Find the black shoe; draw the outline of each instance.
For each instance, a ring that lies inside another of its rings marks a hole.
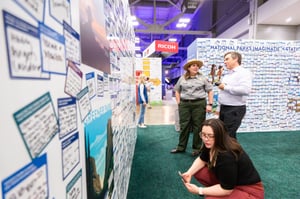
[[[184,153],[186,151],[182,150],[178,150],[177,148],[173,149],[169,152],[172,153]]]

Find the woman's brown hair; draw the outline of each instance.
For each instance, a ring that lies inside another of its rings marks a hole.
[[[217,119],[208,119],[203,122],[202,127],[205,126],[210,126],[212,129],[214,133],[214,138],[215,140],[214,145],[211,150],[213,151],[213,157],[210,159],[212,160],[211,164],[214,165],[218,154],[224,152],[229,151],[233,153],[236,159],[237,160],[242,152],[243,152],[243,150],[241,146],[237,141],[237,140],[229,136],[229,135],[226,131],[224,123],[221,120]],[[203,149],[205,145],[203,143],[202,147]]]

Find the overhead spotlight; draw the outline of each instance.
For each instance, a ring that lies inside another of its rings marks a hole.
[[[181,23],[186,23],[186,24],[190,22],[190,18],[180,18],[178,22]]]
[[[184,28],[188,26],[186,25],[190,22],[190,18],[180,18],[177,24],[176,25],[177,28]]]
[[[187,25],[188,24],[182,23],[177,23],[176,26],[178,28],[185,28]]]

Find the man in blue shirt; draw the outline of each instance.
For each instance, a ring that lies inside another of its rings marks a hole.
[[[240,126],[243,118],[246,112],[246,102],[247,98],[251,91],[252,85],[252,75],[251,71],[241,66],[241,62],[242,58],[241,54],[237,52],[227,52],[224,56],[224,64],[228,70],[221,81],[221,84],[217,86],[220,90],[218,98],[219,106],[220,110],[219,117],[225,124],[227,131],[231,137],[236,138],[236,132]]]

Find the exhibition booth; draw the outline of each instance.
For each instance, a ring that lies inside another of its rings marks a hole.
[[[1,178],[0,194],[2,199],[23,198],[47,198],[56,199],[106,198],[119,199],[126,198],[131,172],[131,168],[137,136],[136,93],[137,77],[141,74],[147,75],[152,83],[150,98],[152,104],[162,104],[164,78],[161,59],[179,51],[176,43],[155,42],[158,48],[151,51],[152,46],[146,51],[144,58],[135,58],[134,44],[135,36],[130,20],[130,13],[128,1],[117,0],[113,1],[67,0],[62,3],[53,0],[37,1],[1,1],[0,7],[2,16],[0,26],[1,50],[0,88],[3,92],[1,102],[0,146]],[[225,39],[196,39],[188,48],[188,59],[197,58],[205,62],[200,71],[209,77],[212,64],[223,65],[223,56],[225,52],[233,50],[240,52],[243,56],[243,66],[250,69],[254,76],[252,92],[249,97],[246,116],[239,130],[241,132],[291,131],[300,129],[300,76],[299,72],[300,58],[300,41]],[[217,90],[215,87],[215,103],[217,100]]]

